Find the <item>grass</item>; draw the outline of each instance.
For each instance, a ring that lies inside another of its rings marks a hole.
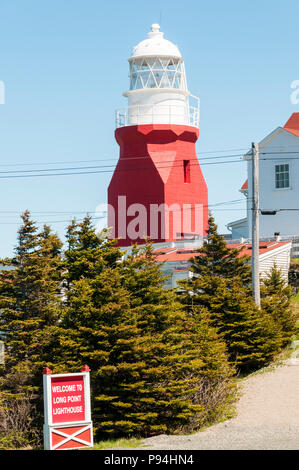
[[[143,439],[133,438],[120,438],[118,439],[109,439],[97,442],[95,442],[93,448],[83,448],[78,450],[105,450],[123,448],[139,448],[142,444]],[[43,450],[43,447],[33,447],[29,446],[21,448],[17,448],[14,450]]]
[[[136,448],[140,447],[142,443],[142,439],[132,438],[128,439],[122,438],[118,439],[113,439],[105,440],[94,443],[94,448],[93,446],[92,450],[104,450],[114,448],[112,449],[125,448]]]

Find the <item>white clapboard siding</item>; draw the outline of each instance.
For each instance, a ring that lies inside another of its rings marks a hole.
[[[267,252],[260,255],[260,278],[266,277],[270,273],[273,266],[276,265],[281,272],[286,282],[288,282],[288,271],[289,271],[292,243],[290,242],[274,248],[267,250]],[[188,279],[192,273],[188,270],[189,262],[187,261],[172,261],[170,262],[165,262],[161,267],[163,274],[169,277],[165,284],[164,288],[173,288],[177,287],[177,280]]]
[[[290,264],[291,242],[276,249],[264,254],[260,255],[260,273],[261,277],[265,277],[271,270],[275,264],[279,270],[280,269],[284,278],[288,283],[288,273]]]

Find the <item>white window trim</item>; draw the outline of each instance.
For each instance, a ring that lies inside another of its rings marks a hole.
[[[276,191],[289,191],[293,189],[292,184],[292,175],[293,171],[291,161],[287,160],[276,160],[278,161],[274,161],[273,170],[273,190]],[[287,187],[281,188],[277,188],[276,185],[276,166],[280,165],[284,165],[287,164],[289,165],[289,186]]]

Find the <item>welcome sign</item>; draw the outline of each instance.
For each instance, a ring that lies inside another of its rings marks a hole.
[[[52,412],[52,419],[53,423],[69,422],[76,421],[85,421],[85,402],[84,398],[85,392],[83,376],[74,376],[61,378],[57,377],[52,377],[51,384]]]
[[[84,447],[92,447],[93,443],[90,403],[90,389],[89,370],[88,366],[84,366],[80,373],[62,374],[57,374],[53,375],[51,369],[45,368],[43,372],[44,390],[44,408],[45,412],[44,435],[44,448],[48,450],[72,449]]]

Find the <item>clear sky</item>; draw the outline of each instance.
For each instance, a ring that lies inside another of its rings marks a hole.
[[[291,104],[291,82],[299,79],[298,34],[299,0],[283,2],[277,0],[225,1],[150,1],[50,0],[0,0],[0,79],[5,85],[5,104],[0,107],[0,176],[6,176],[5,171],[103,165],[110,165],[118,156],[118,147],[114,139],[114,113],[116,108],[126,106],[126,100],[121,94],[128,89],[128,58],[134,45],[146,38],[152,23],[159,22],[166,38],[177,44],[184,57],[189,90],[201,99],[200,137],[196,148],[200,158],[224,154],[239,153],[251,146],[251,142],[260,140],[279,125],[284,125],[291,114],[299,111],[299,105]],[[20,213],[28,208],[38,223],[48,222],[63,239],[67,222],[75,215],[80,219],[86,211],[94,215],[97,205],[107,202],[107,189],[112,172],[94,174],[0,179],[0,256],[10,256],[15,245]],[[246,163],[241,162],[229,164],[203,165],[202,169],[208,185],[210,204],[243,198],[238,191],[246,178]],[[221,232],[227,232],[226,224],[245,215],[245,202],[220,207],[214,214]]]

